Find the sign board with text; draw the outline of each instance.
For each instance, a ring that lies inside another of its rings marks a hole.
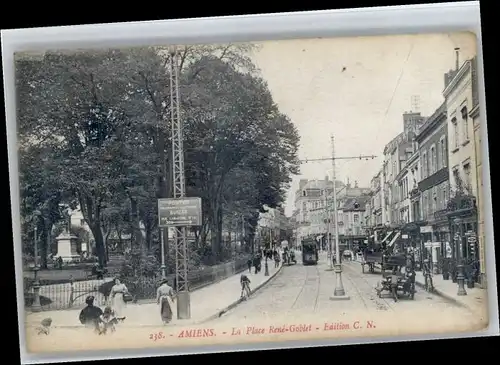
[[[163,228],[179,226],[200,226],[202,223],[202,202],[200,197],[185,197],[183,198],[176,198],[158,199],[158,209],[159,227]]]

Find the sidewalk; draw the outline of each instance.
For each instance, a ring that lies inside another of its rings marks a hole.
[[[240,282],[240,277],[242,273],[239,273],[213,284],[191,292],[191,319],[187,320],[176,320],[177,312],[176,303],[172,306],[173,314],[173,322],[169,325],[187,325],[204,322],[216,317],[235,306],[240,302],[241,287]],[[122,326],[127,327],[132,327],[157,326],[161,325],[160,312],[159,306],[155,303],[147,303],[143,304],[128,304],[125,310],[126,319]],[[81,309],[75,310],[45,311],[26,315],[26,326],[38,326],[42,319],[50,317],[53,321],[53,327],[81,327],[78,317]],[[274,268],[274,262],[269,262],[269,276],[265,276],[264,263],[261,272],[257,274],[244,272],[248,276],[251,281],[251,287],[253,292],[258,290],[280,272],[282,267]]]
[[[466,296],[457,296],[458,284],[453,282],[452,280],[444,280],[441,274],[434,274],[432,277],[434,289],[434,293],[450,301],[474,311],[483,307],[487,302],[487,294],[486,290],[475,287],[470,289],[465,286],[467,294]],[[423,274],[422,271],[416,272],[416,285],[423,288],[425,281]]]
[[[451,281],[453,280],[443,280],[442,275],[436,274],[432,275],[434,290],[434,294],[435,294],[456,304],[474,311],[484,308],[484,306],[487,302],[487,294],[485,289],[475,288],[470,289],[466,288],[467,294],[466,296],[457,296],[458,284]],[[425,281],[422,271],[417,271],[415,281],[416,286],[423,288]],[[355,261],[361,264],[360,260],[353,260]],[[380,269],[379,265],[375,266]]]

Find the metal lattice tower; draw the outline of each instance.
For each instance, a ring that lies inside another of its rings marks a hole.
[[[170,50],[170,85],[172,137],[173,179],[173,198],[180,198],[185,197],[184,158],[183,137],[183,122],[180,113],[179,67],[177,49],[173,46]],[[177,315],[178,319],[190,319],[190,309],[188,279],[188,258],[186,234],[186,227],[175,227],[174,241],[175,245],[176,271],[176,280],[178,297],[177,306]]]

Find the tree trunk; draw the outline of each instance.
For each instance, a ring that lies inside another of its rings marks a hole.
[[[219,248],[219,252],[223,251],[222,250],[223,236],[223,212],[221,207],[220,206],[217,210],[216,220],[217,230],[217,243]],[[222,258],[220,259],[226,259],[224,258],[226,257]]]
[[[41,269],[46,269],[48,268],[47,263],[47,259],[48,249],[50,246],[50,232],[49,234],[50,229],[47,222],[44,221],[43,228],[41,236],[39,240],[40,244],[40,257],[41,255],[40,265]]]
[[[142,249],[144,249],[145,248],[144,243],[144,238],[141,231],[138,212],[138,208],[136,199],[130,197],[131,205],[131,222],[135,240],[136,246]]]
[[[91,224],[93,225],[89,225],[89,226],[94,237],[97,257],[98,257],[98,262],[102,267],[106,266],[107,262],[106,257],[106,252],[104,238],[101,228],[99,224]]]
[[[217,224],[218,210],[218,206],[217,202],[212,202],[212,206],[210,218],[210,229],[211,241],[212,253],[214,256],[218,256],[220,252],[220,248],[219,246],[217,230],[218,226]]]
[[[146,223],[145,221],[145,242],[147,250],[150,251],[152,246],[152,227],[151,223],[147,221]]]

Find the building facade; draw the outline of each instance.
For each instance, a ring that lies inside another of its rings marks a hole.
[[[333,182],[326,176],[324,180],[312,180],[302,179],[299,183],[299,188],[295,193],[295,208],[293,217],[295,224],[294,235],[298,245],[303,238],[314,236],[323,236],[327,231],[327,224],[325,221],[328,217],[327,205],[328,197],[333,193]],[[335,185],[338,191],[342,189],[345,185],[342,181],[336,181]],[[322,237],[319,239],[325,239]]]
[[[418,146],[421,172],[417,187],[420,194],[421,219],[426,224],[420,227],[421,238],[425,248],[424,255],[430,260],[434,272],[439,273],[441,260],[451,255],[450,248],[450,239],[449,224],[446,214],[450,191],[448,161],[448,131],[446,106],[444,102],[423,125],[415,139]]]
[[[464,270],[468,283],[479,282],[481,269],[478,250],[477,235],[478,230],[477,203],[478,185],[477,187],[476,154],[473,123],[470,116],[470,112],[473,108],[472,76],[474,64],[473,60],[467,60],[454,72],[454,76],[450,79],[443,92],[446,102],[448,122],[449,150],[449,171],[451,192],[446,214],[450,224],[450,229],[452,236],[452,250],[453,278],[459,269]]]
[[[397,178],[407,161],[413,155],[413,140],[424,120],[420,113],[409,112],[403,114],[403,132],[401,133],[386,145],[384,149],[384,157],[382,181],[381,180],[383,201],[382,212],[384,224],[391,226],[397,226],[402,223],[401,218],[400,204],[401,196],[399,182]]]
[[[470,118],[472,119],[474,134],[476,173],[475,189],[477,193],[476,197],[478,227],[478,238],[479,260],[480,272],[479,283],[482,288],[486,288],[487,286],[485,263],[485,242],[484,215],[483,182],[482,159],[482,149],[481,126],[479,107],[479,90],[477,68],[477,58],[473,58],[471,61],[472,85],[472,108],[470,112]]]

